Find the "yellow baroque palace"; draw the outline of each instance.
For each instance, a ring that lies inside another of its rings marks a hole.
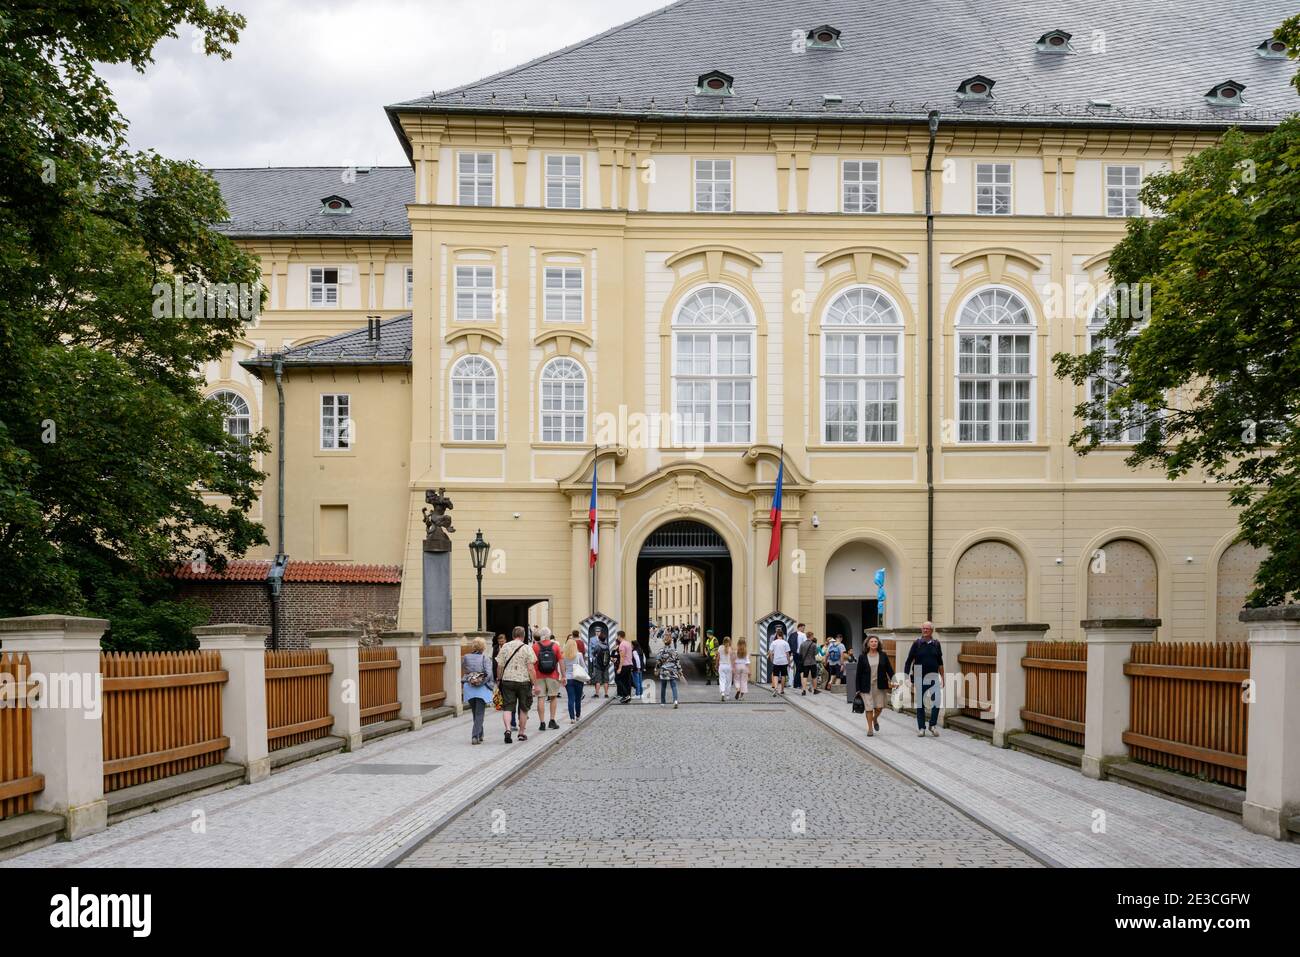
[[[558,632],[598,609],[634,634],[655,618],[650,578],[666,566],[691,568],[700,583],[703,626],[752,637],[757,619],[777,609],[817,630],[859,637],[867,625],[1049,623],[1051,638],[1078,637],[1080,618],[1160,617],[1160,640],[1242,639],[1236,617],[1260,556],[1240,542],[1224,488],[1128,468],[1122,442],[1081,458],[1068,447],[1086,391],[1053,376],[1052,354],[1090,349],[1095,301],[1106,301],[1108,252],[1143,208],[1137,191],[1146,175],[1178,166],[1232,126],[1266,131],[1293,109],[1292,64],[1270,39],[1291,4],[1251,0],[1224,16],[1168,18],[1157,4],[1132,5],[1101,24],[1081,4],[874,4],[685,0],[568,49],[471,85],[387,107],[409,167],[215,170],[232,214],[222,229],[261,257],[269,302],[236,351],[206,371],[235,431],[267,429],[274,446],[259,515],[277,549],[296,559],[402,565],[399,629],[420,628],[424,493],[444,486],[455,503],[454,627],[477,627],[476,584],[467,544],[480,529],[492,548],[482,585],[487,626],[497,631],[543,606]],[[785,455],[781,575],[767,565],[772,497]],[[590,573],[588,518],[593,468],[598,476],[599,563]],[[883,609],[872,577],[885,570]]]

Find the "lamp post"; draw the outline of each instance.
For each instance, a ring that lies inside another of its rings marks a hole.
[[[478,599],[477,603],[478,615],[478,631],[483,632],[483,609],[482,586],[483,572],[490,549],[490,544],[484,540],[481,529],[479,529],[474,540],[468,543],[474,567],[476,571]]]

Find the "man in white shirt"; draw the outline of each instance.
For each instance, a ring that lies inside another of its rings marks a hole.
[[[784,695],[792,652],[790,644],[785,638],[784,629],[778,625],[775,630],[773,639],[769,643],[768,652],[771,680],[771,691],[773,695]]]

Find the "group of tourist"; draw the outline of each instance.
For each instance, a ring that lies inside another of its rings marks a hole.
[[[485,638],[475,638],[461,662],[463,696],[473,715],[471,744],[482,744],[488,703],[501,713],[505,744],[528,740],[528,721],[535,702],[539,731],[556,730],[560,694],[566,694],[569,724],[579,723],[587,684],[593,685],[593,698],[609,698],[609,672],[614,671],[615,694],[622,705],[645,693],[644,677],[651,660],[649,639],[633,642],[621,629],[612,639],[600,628],[592,630],[589,643],[574,629],[561,644],[545,626],[532,629],[518,626],[510,638],[497,634],[490,652]],[[846,664],[855,658],[839,634],[823,643],[801,622],[790,635],[777,623],[767,650],[771,695],[784,697],[788,685],[816,695],[845,681]],[[944,679],[942,650],[928,621],[908,653],[901,675],[912,675],[921,696],[916,703],[918,736],[937,736],[938,711]],[[857,663],[853,710],[865,713],[868,737],[881,732],[879,719],[891,690],[902,680],[877,636],[870,635]],[[709,683],[717,682],[721,700],[741,700],[747,692],[751,661],[746,639],[716,638],[711,630],[704,634],[702,647]],[[659,705],[666,705],[671,690],[673,707],[679,708],[679,682],[685,680],[681,656],[688,652],[680,629],[664,629],[655,635],[662,644],[654,660],[654,672],[659,684]]]

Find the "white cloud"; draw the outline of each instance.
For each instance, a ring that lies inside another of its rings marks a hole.
[[[142,76],[127,67],[107,66],[103,69],[131,126],[131,145],[213,167],[287,165],[403,164],[406,158],[383,110],[384,105],[466,83],[576,42],[664,5],[656,0],[429,0],[226,0],[224,5],[245,15],[248,23],[230,61],[196,53],[192,27],[182,25],[179,38],[160,43],[153,63]]]

